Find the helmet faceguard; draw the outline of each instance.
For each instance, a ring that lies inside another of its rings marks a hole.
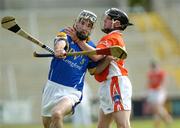
[[[96,23],[97,17],[93,12],[86,10],[82,10],[84,11],[81,11],[76,20],[76,22],[82,22],[80,21],[84,19],[85,20],[86,20],[92,24],[92,28],[93,28],[95,21]],[[90,33],[90,32],[87,34],[86,35],[79,31],[76,31],[76,33],[77,37],[81,40],[85,40],[89,37]]]
[[[127,26],[133,25],[133,24],[129,22],[129,19],[126,13],[116,8],[112,8],[108,9],[106,12],[105,10],[105,15],[111,17],[111,20],[116,21],[116,20],[120,21],[121,26],[118,28],[108,29],[108,32],[110,32],[114,30],[122,30],[122,31],[126,29]]]
[[[87,19],[90,20],[94,25],[95,21],[96,23],[97,17],[93,12],[87,10],[83,10],[83,12],[82,10],[77,18],[78,21],[83,18],[83,19]]]

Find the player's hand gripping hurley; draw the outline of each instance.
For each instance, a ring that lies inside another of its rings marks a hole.
[[[7,17],[2,18],[1,23],[2,27],[10,31],[15,33],[24,38],[32,42],[41,47],[47,51],[51,53],[52,54],[41,54],[34,52],[34,56],[37,57],[53,57],[54,55],[54,50],[38,40],[28,33],[23,30],[16,22],[14,17],[9,16],[5,16]],[[111,55],[115,57],[117,57],[121,59],[125,59],[127,57],[127,53],[125,49],[124,49],[119,46],[113,46],[111,47],[102,49],[98,49],[89,51],[73,52],[66,53],[65,56],[69,56],[84,55]]]

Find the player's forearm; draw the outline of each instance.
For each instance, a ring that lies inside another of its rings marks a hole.
[[[56,43],[54,46],[54,50],[61,50],[65,48],[66,44],[67,43],[63,40],[61,40],[57,42]]]
[[[95,50],[97,49],[93,47],[82,41],[80,41],[77,43],[80,48],[85,51]],[[92,60],[96,62],[105,57],[102,55],[89,55],[89,56]]]
[[[54,48],[55,56],[60,58],[64,58],[65,56],[65,52],[66,54],[65,48],[67,44],[66,45],[66,41],[62,40],[59,40],[61,41],[56,42],[54,46]]]
[[[113,58],[108,56],[103,59],[101,60],[100,61],[97,66],[94,74],[98,74],[102,72],[110,63],[113,59],[111,59]]]

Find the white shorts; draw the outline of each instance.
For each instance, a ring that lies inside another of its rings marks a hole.
[[[80,102],[81,96],[82,96],[82,92],[70,87],[65,86],[55,83],[51,81],[47,81],[47,82],[43,91],[42,99],[42,103],[41,108],[42,108],[41,113],[42,116],[51,117],[51,112],[54,106],[62,99],[66,97],[69,97],[67,98],[71,99],[72,103],[73,106],[79,102]]]
[[[131,104],[132,90],[132,86],[130,81],[128,77],[126,76],[115,76],[101,83],[99,90],[100,104],[100,108],[103,110],[104,114],[108,114],[114,112],[120,111],[131,110]]]
[[[163,104],[165,102],[166,98],[166,94],[164,90],[149,90],[148,92],[147,101],[148,103],[155,104]]]

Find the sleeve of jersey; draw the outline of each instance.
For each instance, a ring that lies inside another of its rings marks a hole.
[[[95,44],[93,43],[95,42],[90,41],[86,42],[89,43],[87,44],[93,47],[96,48]]]
[[[100,41],[100,42],[97,46],[97,48],[106,48],[112,46],[119,45],[117,46],[124,47],[125,46],[123,40],[120,38],[116,37],[113,37],[109,38],[105,39],[107,40]]]
[[[98,45],[97,44],[96,48],[101,48],[99,49],[106,48],[112,46],[111,42],[108,40],[102,40],[104,41],[100,41]]]
[[[64,49],[65,49],[67,52],[69,48],[69,44],[67,42],[67,34],[63,31],[59,31],[61,32],[58,32],[56,37],[54,41],[54,46],[58,41],[63,40],[66,42],[66,45]]]

